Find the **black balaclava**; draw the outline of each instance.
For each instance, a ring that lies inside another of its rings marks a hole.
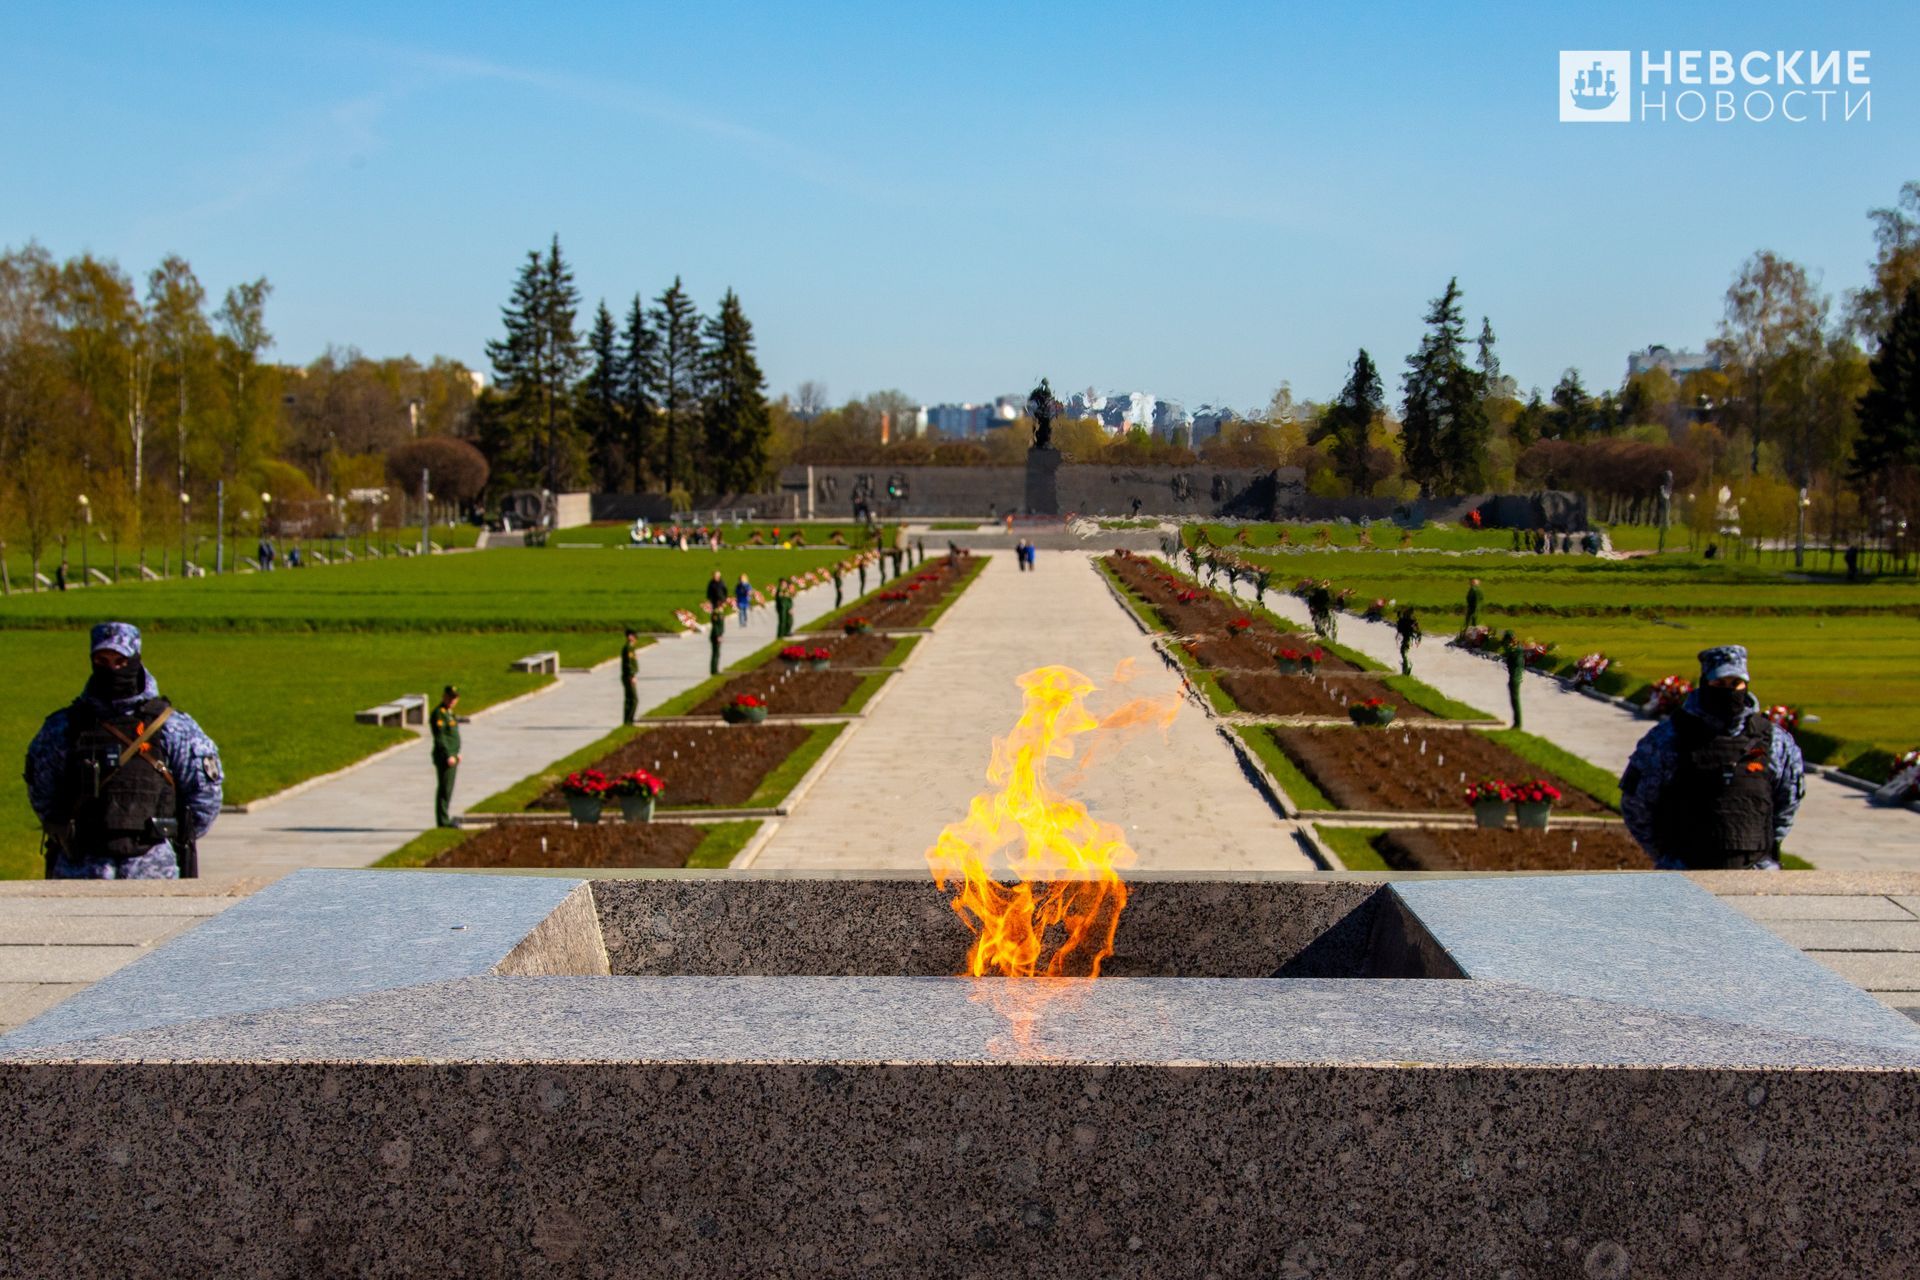
[[[120,702],[138,697],[145,690],[146,674],[142,660],[135,656],[118,670],[95,666],[86,686],[87,695],[102,703]]]
[[[1698,691],[1701,708],[1709,715],[1724,721],[1733,721],[1746,704],[1748,695],[1744,689],[1711,685],[1704,685]]]

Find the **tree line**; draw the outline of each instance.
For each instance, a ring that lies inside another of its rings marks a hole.
[[[678,277],[650,302],[636,293],[617,319],[603,298],[584,334],[578,327],[580,296],[556,235],[544,252],[529,252],[502,313],[504,335],[487,346],[495,379],[475,405],[475,439],[491,463],[497,486],[637,492],[657,489],[682,495],[755,491],[766,475],[771,423],[752,327],[735,292],[726,290],[714,315],[702,317]]]

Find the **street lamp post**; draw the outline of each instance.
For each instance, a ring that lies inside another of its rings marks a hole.
[[[84,587],[90,585],[90,562],[89,557],[92,520],[90,500],[85,493],[78,495],[78,503],[83,514],[82,555],[83,562],[81,583]]]
[[[261,522],[261,540],[267,544],[268,562],[266,567],[271,568],[271,562],[274,549],[270,541],[272,529],[270,505],[271,501],[271,494],[263,490],[259,495],[262,503]]]
[[[180,504],[181,524],[182,578],[187,577],[188,555],[189,546],[188,541],[188,524],[190,496],[184,489],[179,495]]]

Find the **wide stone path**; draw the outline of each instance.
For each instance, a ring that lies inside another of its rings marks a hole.
[[[1019,717],[1022,699],[1014,678],[1038,666],[1068,665],[1101,686],[1089,703],[1100,714],[1129,698],[1176,699],[1180,684],[1115,600],[1085,552],[1041,552],[1035,572],[1021,573],[1010,554],[993,554],[981,575],[942,618],[817,782],[751,861],[754,870],[919,868],[944,825],[965,815],[971,797],[984,790],[993,737],[1007,734]],[[1313,866],[1291,834],[1294,826],[1277,815],[1243,774],[1237,758],[1202,711],[1186,702],[1168,730],[1149,729],[1100,753],[1074,792],[1098,819],[1119,825],[1137,854],[1139,869],[1309,869]],[[1056,761],[1049,778],[1057,783],[1075,771],[1076,762]],[[1113,675],[1122,663],[1131,663],[1132,679],[1115,686]]]
[[[1920,812],[1869,807],[1864,792],[1808,771],[1805,799],[1786,848],[1823,870],[1920,870]],[[1620,707],[1574,691],[1550,676],[1530,675],[1522,684],[1522,727],[1617,775],[1623,771],[1636,743],[1652,725]],[[1413,653],[1414,676],[1447,694],[1505,721],[1510,716],[1505,665],[1446,646],[1445,635],[1430,635]],[[1369,623],[1352,614],[1340,616],[1339,641],[1399,670],[1397,641],[1390,623]],[[1307,626],[1305,603],[1270,589],[1266,601],[1272,611]],[[1251,586],[1242,586],[1237,593],[1251,599]]]
[[[203,876],[277,876],[302,867],[363,867],[432,826],[435,778],[424,737],[354,769],[248,813],[224,813],[200,848]],[[618,727],[623,709],[617,659],[586,670],[569,670],[545,689],[480,712],[462,729],[463,749],[456,790],[456,809],[478,802]],[[710,649],[703,632],[659,640],[640,652],[640,705],[642,713],[707,678]],[[723,637],[723,665],[744,657],[774,640],[774,614],[770,608],[755,611],[745,628],[731,620]],[[803,624],[833,609],[833,587],[824,583],[796,597],[796,620]]]

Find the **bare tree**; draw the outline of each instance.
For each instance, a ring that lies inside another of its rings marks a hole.
[[[808,418],[815,417],[829,409],[829,395],[827,385],[823,382],[810,379],[802,382],[796,387],[793,400],[793,410],[797,415]]]

